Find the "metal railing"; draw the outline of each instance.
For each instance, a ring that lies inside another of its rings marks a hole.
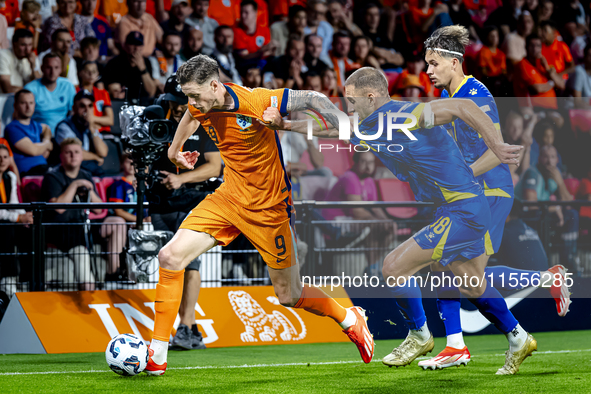
[[[129,209],[138,206],[133,203],[86,203],[68,204],[46,203],[27,203],[23,204],[2,204],[1,209],[22,209],[33,212],[34,223],[30,225],[1,223],[0,228],[10,227],[16,235],[16,243],[0,251],[0,286],[12,286],[13,290],[28,291],[133,288],[153,288],[157,282],[158,263],[156,258],[146,268],[148,280],[143,284],[124,280],[108,280],[115,267],[125,266],[124,249],[126,240],[120,234],[125,232],[134,224],[125,222],[109,223],[88,220],[83,223],[43,223],[48,211],[59,209]],[[381,271],[381,262],[389,252],[432,221],[433,204],[414,202],[335,202],[299,201],[294,203],[297,209],[296,227],[302,275],[312,276],[331,275],[337,272],[347,272],[352,275]],[[216,247],[202,256],[202,286],[245,285],[269,284],[266,267],[258,252],[248,243],[239,241],[227,248]],[[548,256],[555,263],[563,259],[560,250],[564,245],[549,208],[555,206],[577,210],[583,206],[591,206],[590,201],[548,202],[524,203],[531,213],[524,220],[537,231]],[[418,212],[382,220],[325,220],[318,213],[327,208],[414,208]],[[575,241],[585,276],[591,271],[591,235]],[[48,242],[57,234],[63,239],[83,239],[85,244],[68,248]],[[118,243],[114,247],[106,235],[119,234]],[[14,264],[18,264],[18,274],[14,274]],[[105,230],[105,226],[111,226],[110,230]]]

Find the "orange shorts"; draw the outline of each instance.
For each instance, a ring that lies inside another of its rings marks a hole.
[[[215,192],[207,196],[197,207],[192,210],[182,223],[180,228],[206,233],[215,238],[219,245],[226,246],[241,233],[255,246],[268,266],[275,269],[283,269],[295,265],[297,261],[297,250],[295,233],[291,225],[292,210],[291,197],[271,208],[263,210],[251,210],[237,205],[225,198],[222,193]]]

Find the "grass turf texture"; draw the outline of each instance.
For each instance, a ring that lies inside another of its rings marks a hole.
[[[454,367],[439,371],[424,370],[417,366],[417,361],[404,368],[388,368],[379,361],[364,365],[353,343],[262,346],[212,349],[184,352],[169,352],[169,368],[163,377],[149,377],[143,373],[135,377],[121,377],[108,370],[103,353],[50,355],[0,355],[0,388],[3,393],[14,392],[163,392],[200,391],[225,393],[234,392],[261,392],[342,393],[346,392],[367,393],[412,393],[434,391],[438,393],[497,393],[501,392],[522,393],[591,393],[591,377],[588,366],[591,361],[591,331],[537,332],[538,351],[524,362],[518,374],[514,376],[496,376],[495,371],[504,364],[504,351],[509,347],[503,335],[471,336],[465,338],[473,357],[467,367]],[[376,360],[388,354],[402,340],[383,340],[376,342]],[[437,338],[435,350],[429,356],[436,354],[445,347],[445,339]]]

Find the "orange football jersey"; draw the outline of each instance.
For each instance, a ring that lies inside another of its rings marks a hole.
[[[259,123],[256,119],[262,120],[263,112],[269,107],[277,107],[282,114],[286,113],[289,89],[270,90],[262,88],[251,89],[229,83],[224,85],[234,100],[234,110],[219,110],[213,109],[206,113],[202,113],[189,104],[189,111],[194,118],[199,121],[219,150],[225,165],[224,182],[215,193],[221,193],[231,201],[240,206],[253,210],[270,208],[285,200],[291,196],[291,184],[284,167],[279,139],[276,132]]]

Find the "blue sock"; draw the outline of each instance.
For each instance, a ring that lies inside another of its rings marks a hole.
[[[402,315],[409,328],[412,330],[419,330],[426,322],[426,318],[422,303],[422,297],[420,289],[414,279],[411,279],[406,281],[404,285],[390,288],[391,293],[396,299],[397,304]]]
[[[506,302],[498,291],[487,282],[487,288],[481,297],[469,299],[489,321],[495,325],[495,327],[505,334],[508,334],[519,324],[508,308]]]
[[[438,297],[437,302],[437,306],[439,311],[440,317],[443,322],[445,327],[446,335],[461,333],[462,331],[460,316],[460,299],[461,295],[459,289],[452,284],[454,274],[450,272],[434,272],[433,275],[438,276],[441,280],[441,285],[435,289]]]
[[[505,266],[494,266],[485,268],[485,275],[489,283],[494,287],[498,289],[509,290],[520,290],[524,288],[532,286],[532,282],[540,285],[540,271],[521,270]]]

